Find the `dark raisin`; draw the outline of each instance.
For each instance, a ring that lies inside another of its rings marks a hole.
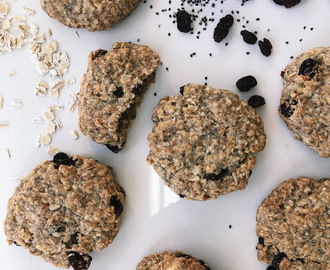
[[[182,257],[186,259],[190,259],[193,257],[190,255],[184,254],[180,254],[175,256],[178,258],[181,258]]]
[[[119,216],[123,211],[123,206],[117,195],[115,195],[110,198],[110,206],[113,206],[115,208],[115,212],[116,216]]]
[[[279,266],[282,260],[288,256],[286,254],[282,252],[282,253],[277,254],[272,261],[271,265],[272,264],[276,269],[279,269]]]
[[[268,270],[277,270],[276,267],[275,267],[271,265],[272,266],[268,266],[267,269]]]
[[[191,18],[189,13],[184,10],[181,10],[176,13],[177,25],[177,29],[181,32],[187,33],[191,31],[192,30],[191,25]]]
[[[280,107],[280,111],[282,115],[288,118],[294,113],[295,109],[292,105],[296,105],[298,104],[298,100],[291,99],[287,99],[286,102],[281,104]]]
[[[220,42],[228,35],[230,27],[233,25],[234,20],[232,15],[229,14],[224,17],[220,19],[216,27],[215,26],[213,37],[215,42],[219,43]]]
[[[69,247],[70,248],[71,248],[75,245],[78,245],[79,241],[79,233],[77,232],[75,233],[70,236]]]
[[[68,158],[63,160],[60,162],[60,165],[73,166],[75,166],[76,163],[74,162],[76,161],[71,158]]]
[[[118,146],[114,146],[109,144],[106,144],[105,146],[114,153],[118,153],[121,149],[118,148]]]
[[[243,77],[236,82],[236,85],[239,90],[243,92],[249,91],[249,90],[257,85],[257,81],[254,76],[249,75],[244,77]]]
[[[56,163],[61,163],[61,161],[69,158],[68,155],[62,152],[60,152],[56,154],[55,155],[53,158],[53,162]]]
[[[95,58],[101,57],[102,56],[106,54],[108,52],[105,50],[100,49],[96,51],[95,54]]]
[[[273,0],[276,4],[285,6],[286,8],[290,8],[300,3],[302,1],[300,0]]]
[[[17,246],[21,246],[15,241],[12,242],[12,243]]]
[[[181,86],[180,89],[180,94],[183,95],[184,89],[185,86]]]
[[[281,71],[280,75],[283,79],[284,78],[285,72],[283,71]]]
[[[202,260],[198,260],[198,263],[202,266],[207,270],[211,270],[211,268]]]
[[[182,194],[179,194],[180,199],[181,198],[184,198],[186,196]]]
[[[92,257],[87,254],[84,254],[82,255],[76,252],[70,252],[68,256],[68,260],[72,267],[76,270],[87,270],[90,266],[92,259]]]
[[[253,33],[246,30],[242,30],[240,33],[242,36],[244,41],[249,44],[255,44],[257,41],[257,36]]]
[[[56,154],[53,159],[53,163],[55,163],[55,168],[58,169],[60,165],[73,166],[75,166],[75,161],[71,158],[70,158],[64,153],[60,152]]]
[[[251,107],[256,108],[261,106],[265,104],[265,100],[262,96],[256,95],[249,97],[248,103]]]
[[[264,246],[264,238],[263,237],[259,237],[258,239],[258,243],[259,243]]]
[[[270,41],[268,39],[264,38],[263,41],[259,40],[258,45],[262,54],[267,57],[271,54],[272,49],[272,45]]]
[[[65,227],[64,225],[63,225],[59,227],[54,231],[57,232],[64,232],[66,228]]]
[[[249,172],[249,178],[251,176],[253,172],[252,171],[251,169]]]
[[[124,95],[123,88],[121,86],[117,86],[115,91],[113,91],[113,93],[116,97],[120,98]]]
[[[314,77],[316,73],[314,69],[317,64],[318,64],[315,60],[311,59],[305,59],[302,63],[299,68],[299,72],[298,75],[308,75],[311,79],[314,78]]]
[[[226,175],[230,174],[230,172],[228,168],[226,168],[222,170],[221,169],[220,173],[216,174],[212,173],[207,173],[206,175],[206,179],[210,181],[216,181],[222,178]]]

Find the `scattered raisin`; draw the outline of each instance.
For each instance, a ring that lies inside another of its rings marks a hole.
[[[278,254],[277,254],[272,261],[271,265],[272,264],[276,269],[279,269],[279,266],[282,260],[288,256],[284,253],[282,252]]]
[[[92,257],[87,254],[84,254],[82,255],[77,252],[70,252],[68,256],[68,260],[71,265],[74,269],[75,270],[87,270],[90,266],[92,259]]]
[[[105,50],[100,49],[96,51],[95,54],[95,58],[101,57],[102,56],[106,54],[108,52]]]
[[[220,42],[228,35],[230,27],[233,25],[234,20],[232,15],[229,14],[224,17],[220,19],[216,27],[215,26],[213,37],[215,42],[219,43]]]
[[[272,49],[272,45],[271,43],[268,39],[264,38],[262,42],[262,40],[259,40],[258,45],[262,54],[267,57],[271,54]]]
[[[302,1],[300,0],[273,0],[276,4],[285,6],[286,8],[290,8],[300,3]]]
[[[120,98],[124,95],[123,88],[121,86],[117,86],[115,91],[113,91],[113,93],[116,97]]]
[[[123,206],[117,195],[115,195],[110,198],[110,206],[113,206],[115,208],[115,212],[116,216],[119,216],[123,211]]]
[[[222,170],[221,169],[220,173],[216,174],[212,173],[207,173],[206,175],[206,179],[211,181],[215,181],[219,180],[225,176],[226,175],[230,174],[230,172],[228,168],[226,168]]]
[[[309,58],[310,59],[305,59],[302,63],[299,68],[299,72],[298,75],[308,75],[311,79],[314,78],[314,77],[316,73],[314,69],[315,67],[318,63],[314,60]]]
[[[109,144],[106,144],[105,146],[114,153],[118,153],[121,149],[118,148],[118,146],[114,146]]]
[[[265,100],[262,96],[256,95],[249,97],[248,103],[251,107],[256,108],[261,106],[265,104]]]
[[[180,10],[176,13],[177,25],[177,29],[181,32],[187,33],[191,31],[192,30],[191,25],[191,18],[189,13],[184,10]]]
[[[183,95],[184,89],[185,86],[181,86],[180,89],[180,94]]]
[[[264,238],[263,237],[259,237],[258,239],[258,243],[259,243],[264,246]]]
[[[249,44],[255,44],[257,41],[257,36],[253,33],[246,30],[242,30],[240,33],[242,36],[244,41]]]
[[[55,163],[55,168],[58,169],[60,165],[73,166],[75,166],[75,161],[71,158],[67,157],[69,156],[62,152],[58,152],[54,157],[52,162]]]
[[[70,248],[71,248],[75,245],[78,245],[79,241],[79,233],[77,232],[75,233],[70,236],[69,247]]]
[[[243,92],[249,91],[249,90],[257,85],[257,81],[254,76],[249,75],[244,77],[243,77],[236,82],[236,85],[239,90]]]

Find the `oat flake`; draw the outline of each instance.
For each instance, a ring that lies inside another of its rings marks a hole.
[[[45,145],[49,145],[51,143],[52,139],[51,135],[48,133],[44,133],[46,134],[41,134],[40,139],[41,144]]]
[[[55,156],[58,152],[59,154],[59,150],[57,148],[50,146],[48,148],[48,153],[52,155],[53,156]]]

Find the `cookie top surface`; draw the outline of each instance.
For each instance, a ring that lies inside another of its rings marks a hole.
[[[165,182],[174,192],[187,199],[204,200],[215,198],[222,194],[226,194],[232,191],[245,189],[252,169],[256,163],[256,159],[252,154],[264,150],[266,137],[262,120],[250,106],[244,101],[239,99],[237,95],[227,90],[219,90],[206,86],[190,84],[181,89],[184,95],[170,96],[164,97],[155,108],[152,117],[154,124],[153,130],[148,136],[150,151],[147,160]]]
[[[121,43],[115,43],[110,51],[99,50],[91,53],[88,58],[88,65],[86,73],[82,77],[80,92],[78,96],[79,100],[78,111],[79,109],[79,127],[82,132],[96,142],[107,146],[116,153],[123,148],[126,140],[126,131],[133,121],[136,115],[136,108],[142,103],[143,95],[154,80],[160,59],[158,55],[146,46],[123,42]]]
[[[91,1],[75,0],[40,0],[41,6],[48,15],[65,25],[74,28],[86,28],[90,31],[106,30],[108,29],[121,20],[127,17],[137,7],[141,0],[95,0]]]
[[[125,194],[123,188],[116,183],[111,173],[112,168],[101,164],[90,158],[75,155],[71,158],[44,162],[39,164],[29,175],[22,179],[9,200],[7,208],[7,214],[4,224],[5,233],[9,244],[15,244],[29,249],[30,253],[40,256],[47,261],[59,267],[68,267],[79,259],[86,258],[86,265],[90,265],[91,257],[87,254],[95,250],[100,250],[108,246],[113,241],[119,230],[120,220],[120,214],[122,213]],[[67,258],[71,256],[71,264]]]
[[[262,204],[258,207],[256,231],[260,241],[257,245],[258,255],[259,260],[273,264],[277,269],[284,270],[293,270],[297,269],[312,270],[321,270],[330,269],[330,242],[329,233],[330,179],[322,179],[319,181],[309,178],[302,177],[295,179],[288,179],[275,188],[269,196],[263,200]]]
[[[159,254],[152,254],[146,257],[137,265],[136,270],[160,270],[158,269],[167,270],[211,270],[207,264],[203,260],[199,260],[191,256],[178,251],[170,252],[166,251]]]
[[[295,59],[292,64],[286,67],[283,78],[284,78],[283,89],[280,100],[279,113],[286,123],[289,129],[293,131],[296,139],[300,140],[324,158],[330,157],[330,47],[319,47],[302,54]]]

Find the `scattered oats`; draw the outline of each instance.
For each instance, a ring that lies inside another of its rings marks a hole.
[[[49,122],[46,127],[46,132],[50,133],[54,133],[56,130],[56,126],[53,122]]]
[[[62,79],[58,79],[54,80],[49,83],[49,87],[51,91],[54,90],[60,90],[63,86],[64,84]]]
[[[26,17],[24,16],[14,16],[12,19],[15,21],[19,22],[23,22],[26,21]]]
[[[3,98],[1,94],[0,97],[0,111],[3,107]]]
[[[5,151],[9,159],[11,158],[11,154],[9,148],[6,148]]]
[[[57,129],[61,128],[63,125],[59,118],[57,118],[53,120],[53,122],[56,126]]]
[[[8,122],[4,121],[0,121],[0,129],[1,127],[4,128],[9,126]]]
[[[51,135],[47,133],[43,134],[41,134],[40,139],[41,144],[45,145],[49,145],[51,143],[52,139]]]
[[[35,15],[36,11],[32,9],[24,7],[23,8],[23,9],[27,15]]]
[[[71,85],[75,83],[76,82],[75,78],[69,78],[66,80],[66,84],[69,85]]]
[[[48,109],[44,111],[44,115],[46,118],[46,119],[50,121],[55,119],[55,114],[51,108]]]
[[[9,20],[5,19],[2,21],[1,29],[2,27],[2,31],[3,29],[4,31],[9,29],[11,26],[11,24]]]
[[[32,40],[37,43],[41,44],[45,42],[46,39],[45,34],[41,33],[40,33],[36,35],[35,35]]]
[[[32,63],[35,64],[38,62],[38,58],[37,54],[41,52],[41,45],[36,43],[32,43],[29,48],[30,52],[32,53],[31,60]]]
[[[20,23],[22,24],[17,25],[17,30],[21,32],[22,33],[24,37],[29,33],[30,29],[31,28],[24,23]]]
[[[33,118],[33,122],[36,123],[42,123],[43,121],[42,117],[38,116],[38,117]]]
[[[41,80],[36,87],[36,90],[35,94],[38,96],[45,96],[48,90],[48,83],[46,81],[42,80]]]
[[[31,23],[33,24],[30,24],[30,33],[32,36],[36,36],[38,34],[39,30],[39,26],[35,24]]]
[[[36,138],[35,145],[36,147],[40,147],[41,145],[41,135],[38,135],[37,140]]]
[[[60,74],[60,76],[62,76],[67,73],[70,63],[68,62],[64,62],[62,63],[61,63],[59,68]]]
[[[74,131],[71,131],[71,133],[74,139],[77,140],[79,138],[79,134],[76,130],[72,130]]]
[[[11,77],[16,75],[16,72],[13,72],[8,75]]]
[[[51,55],[53,53],[57,51],[58,46],[56,42],[57,41],[48,41],[42,48],[43,52],[47,54],[47,55]]]
[[[50,146],[48,148],[48,153],[52,155],[53,156],[54,156],[58,153],[60,152],[57,148]]]
[[[6,2],[2,1],[0,1],[0,15],[7,15],[10,9],[10,5]]]
[[[51,105],[53,106],[50,106],[50,109],[54,111],[63,111],[64,110],[64,106],[55,105]]]
[[[19,181],[23,178],[21,176],[15,175],[10,177],[12,178],[10,179]]]
[[[59,90],[51,90],[51,97],[56,99],[57,98],[59,97]]]
[[[74,102],[70,107],[69,111],[72,112],[75,110],[76,106],[76,105]]]
[[[52,30],[51,29],[47,29],[46,31],[46,35],[47,37],[51,37],[52,35]]]
[[[12,106],[17,108],[21,108],[23,106],[23,102],[20,100],[14,99],[16,100],[12,100],[11,105]]]

